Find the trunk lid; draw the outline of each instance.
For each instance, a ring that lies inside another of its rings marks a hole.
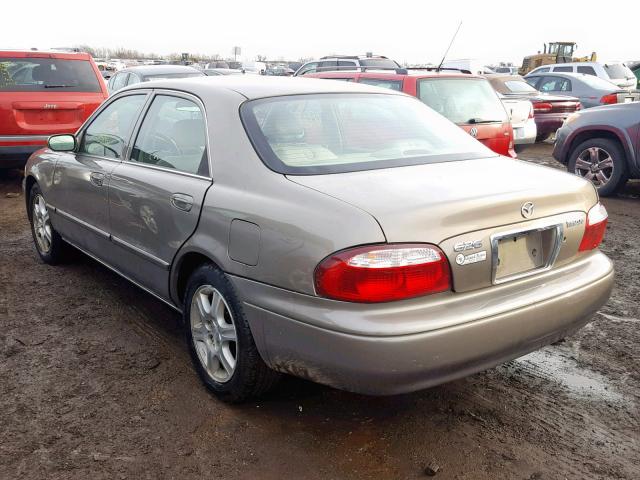
[[[544,250],[544,255],[552,255],[555,240],[562,242],[554,265],[569,262],[576,256],[584,228],[586,213],[598,200],[592,185],[576,176],[545,167],[500,157],[460,161],[329,175],[307,176],[289,176],[290,180],[347,202],[371,214],[379,223],[389,243],[432,243],[440,246],[451,262],[455,291],[466,291],[489,286],[496,282],[491,244],[493,237],[513,231],[540,229],[561,225],[560,237],[545,231],[538,240],[538,249]],[[534,212],[529,219],[523,217],[522,208],[526,202],[533,202]],[[465,257],[478,254],[462,266],[456,261],[461,252]],[[461,251],[455,247],[469,242],[469,246]]]

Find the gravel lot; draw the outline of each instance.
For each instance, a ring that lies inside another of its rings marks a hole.
[[[432,474],[441,479],[640,479],[640,245],[640,183],[630,184],[619,198],[604,200],[611,219],[602,249],[615,260],[617,273],[614,295],[589,326],[563,342],[481,374],[410,395],[380,398],[360,397],[288,377],[268,398],[233,407],[220,403],[204,390],[192,369],[174,311],[81,254],[66,265],[52,269],[36,259],[21,193],[19,171],[0,177],[0,479],[248,478],[273,479],[413,479]],[[520,154],[523,159],[558,167],[550,156],[550,145],[538,145]]]

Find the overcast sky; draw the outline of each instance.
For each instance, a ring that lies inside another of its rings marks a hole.
[[[301,57],[316,57],[333,53],[360,54],[370,51],[391,57],[400,62],[438,62],[459,22],[463,22],[460,32],[450,51],[449,58],[476,58],[486,62],[509,61],[519,64],[525,54],[537,53],[549,41],[576,41],[580,57],[596,51],[600,60],[619,60],[640,59],[640,44],[637,33],[640,4],[636,1],[617,1],[609,3],[568,0],[556,2],[529,1],[459,0],[378,2],[374,0],[267,1],[219,0],[207,1],[181,0],[176,2],[123,0],[98,1],[90,0],[33,0],[25,1],[3,1],[0,19],[0,48],[29,47],[45,48],[86,44],[98,47],[124,47],[161,54],[183,52],[230,55],[233,45],[241,46],[243,59],[252,60],[257,55],[295,60]]]

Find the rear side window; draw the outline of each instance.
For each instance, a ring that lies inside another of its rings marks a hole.
[[[360,78],[359,83],[370,85],[397,91],[402,91],[402,81],[398,80],[376,79],[372,78]]]
[[[24,91],[28,92],[39,91],[59,91],[80,92],[101,93],[101,88],[97,75],[88,60],[74,60],[50,58],[0,58],[0,91]]]
[[[553,68],[553,72],[564,72],[569,73],[573,72],[573,67],[569,66],[563,66],[561,67],[555,67]]]
[[[131,154],[131,161],[177,170],[188,173],[206,176],[209,174],[206,150],[206,136],[203,112],[197,104],[190,100],[179,97],[163,95],[157,95],[147,113],[141,126]]]
[[[594,68],[590,66],[578,66],[577,69],[577,73],[579,73],[591,75],[596,76],[596,73]]]
[[[145,101],[146,95],[130,95],[117,99],[98,114],[85,131],[79,149],[80,153],[115,159],[121,159],[132,129]]]

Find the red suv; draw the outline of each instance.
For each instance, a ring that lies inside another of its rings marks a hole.
[[[445,70],[410,70],[398,69],[387,72],[377,71],[337,71],[308,74],[304,78],[309,77],[358,82],[397,90],[419,98],[421,101],[459,126],[497,153],[515,158],[513,139],[513,131],[507,114],[497,94],[485,78],[470,74]]]
[[[30,51],[0,51],[0,168],[12,168],[24,165],[30,154],[46,145],[48,136],[60,133],[74,133],[89,116],[108,96],[106,86],[96,65],[91,56],[85,53],[73,53]]]

